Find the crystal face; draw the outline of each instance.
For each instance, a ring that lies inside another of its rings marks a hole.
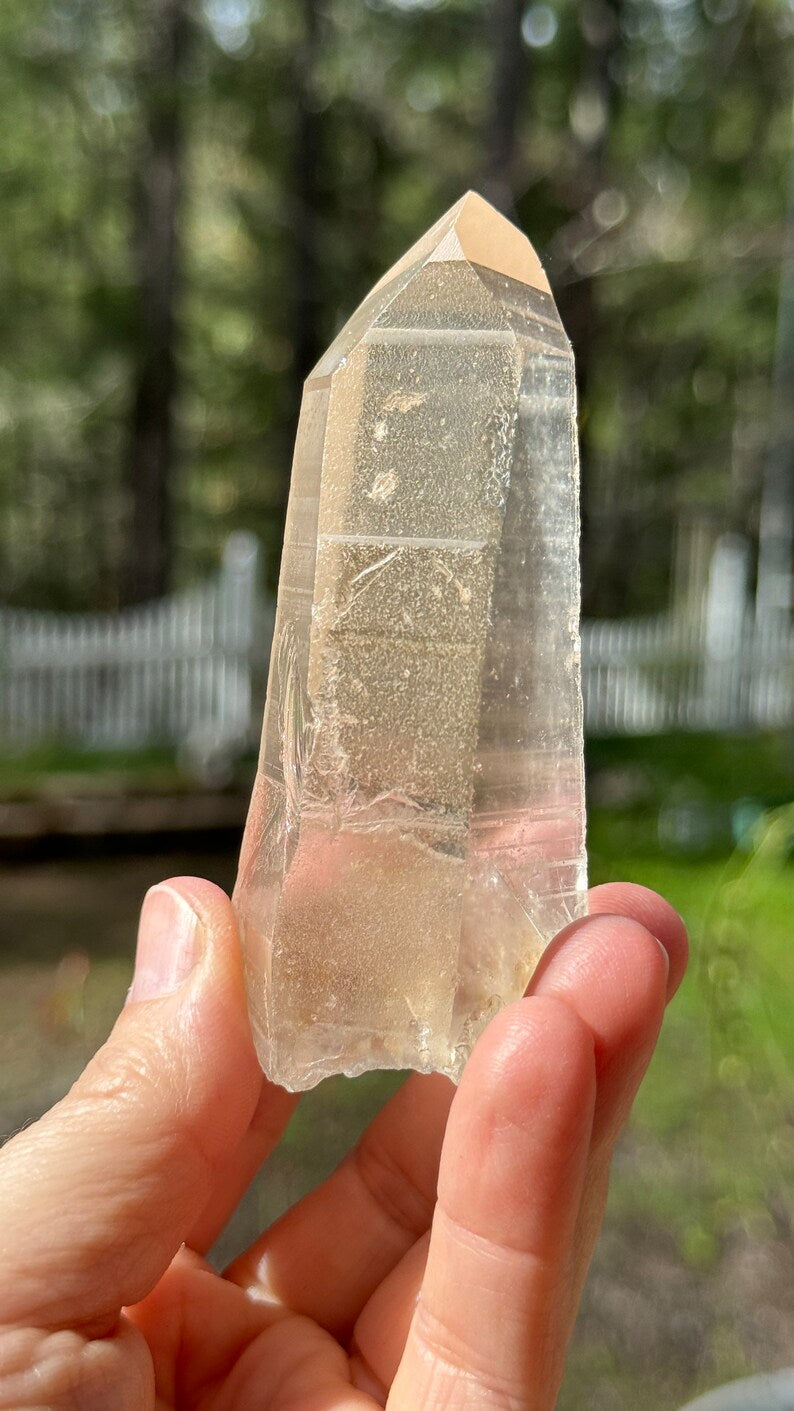
[[[439,1070],[457,1078],[476,1038],[492,1015],[523,992],[542,949],[560,927],[584,912],[585,878],[582,722],[579,675],[578,477],[573,359],[542,268],[527,238],[478,196],[470,192],[372,290],[306,381],[295,452],[261,752],[234,897],[242,935],[252,1027],[263,1068],[273,1080],[294,1090],[311,1087],[327,1074],[389,1067]]]

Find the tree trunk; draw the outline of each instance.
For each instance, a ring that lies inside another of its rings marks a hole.
[[[773,380],[773,406],[771,440],[764,469],[760,514],[758,572],[756,598],[756,614],[759,621],[789,623],[792,606],[792,549],[794,545],[794,148],[793,144],[787,216],[783,234],[782,261]]]
[[[318,221],[320,202],[321,138],[321,118],[314,100],[314,73],[319,43],[319,0],[301,0],[302,36],[296,58],[295,104],[296,108],[293,203],[291,233],[294,244],[294,318],[293,333],[296,415],[299,407],[302,384],[321,352],[319,344],[320,306],[321,302]]]
[[[574,349],[580,414],[580,448],[582,468],[583,573],[583,601],[586,614],[598,616],[616,612],[623,594],[624,575],[631,561],[617,550],[625,532],[625,523],[616,506],[606,522],[592,523],[591,508],[594,489],[594,462],[590,434],[591,375],[601,333],[596,281],[592,274],[582,274],[559,291],[560,313]],[[610,185],[608,150],[610,132],[621,99],[614,72],[622,41],[621,17],[623,0],[587,0],[578,10],[581,43],[578,100],[592,114],[590,131],[580,118],[576,135],[579,151],[576,175],[576,217],[595,239],[599,233],[591,208],[599,193]]]
[[[504,214],[511,215],[514,209],[516,153],[520,108],[528,76],[528,58],[521,34],[521,23],[525,0],[493,0],[490,17],[491,42],[493,57],[492,101],[485,138],[485,163],[482,181],[483,193]]]
[[[140,88],[142,127],[140,151],[133,177],[133,261],[136,284],[134,375],[129,462],[131,517],[124,595],[129,603],[160,596],[168,589],[172,551],[171,485],[174,457],[174,406],[177,378],[176,351],[176,305],[180,269],[178,222],[182,183],[182,76],[189,29],[188,0],[149,0]]]

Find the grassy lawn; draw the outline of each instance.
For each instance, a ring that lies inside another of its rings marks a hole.
[[[26,799],[57,790],[88,785],[93,790],[159,790],[184,787],[186,781],[173,752],[168,749],[149,748],[141,751],[113,750],[86,751],[45,744],[34,748],[0,756],[0,802]]]
[[[605,1230],[582,1311],[559,1411],[639,1407],[669,1411],[708,1386],[794,1360],[794,1313],[791,1179],[794,1172],[794,947],[791,942],[794,905],[794,809],[784,807],[792,797],[791,759],[785,740],[676,737],[661,740],[592,742],[589,758],[594,796],[624,787],[625,805],[590,809],[590,855],[592,881],[631,879],[659,890],[678,908],[688,925],[692,946],[691,968],[668,1014],[656,1056],[636,1103],[630,1128],[616,1160]],[[660,846],[660,823],[672,807],[694,806],[712,825],[702,830],[692,852]],[[772,808],[736,849],[730,839],[731,814],[743,798]]]
[[[608,1216],[580,1319],[558,1411],[673,1411],[702,1389],[750,1372],[794,1362],[794,1301],[791,1178],[794,1171],[794,1061],[792,912],[794,908],[794,815],[784,807],[794,795],[789,744],[782,738],[663,737],[645,740],[592,742],[589,751],[591,872],[593,881],[632,879],[660,890],[680,910],[689,927],[694,955],[686,981],[670,1010],[658,1051],[616,1159]],[[56,859],[6,867],[0,946],[0,1128],[7,1131],[34,1116],[59,1095],[109,1028],[129,981],[137,906],[144,887],[167,873],[195,870],[229,887],[236,859],[229,854]],[[332,1079],[304,1099],[282,1145],[225,1236],[221,1258],[248,1241],[255,1231],[329,1171],[400,1078],[375,1074],[354,1083]],[[152,758],[155,770],[170,763]]]

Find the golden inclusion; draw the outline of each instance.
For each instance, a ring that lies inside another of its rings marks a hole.
[[[261,753],[234,897],[241,928],[252,1026],[262,1065],[272,1080],[294,1090],[311,1087],[327,1074],[408,1067],[458,1076],[476,1038],[492,1015],[523,992],[542,949],[560,927],[584,911],[585,878],[582,722],[579,669],[578,478],[573,357],[539,261],[526,237],[476,194],[468,193],[383,277],[346,324],[305,384],[293,468]]]

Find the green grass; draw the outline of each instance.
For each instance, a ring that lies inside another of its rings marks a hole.
[[[791,1359],[790,1337],[772,1332],[781,1319],[790,1327],[794,1312],[790,1277],[774,1270],[791,1267],[794,1151],[794,949],[792,945],[794,818],[791,760],[786,741],[777,736],[755,740],[676,737],[659,740],[591,742],[589,772],[597,786],[612,775],[627,798],[623,807],[592,807],[589,819],[591,880],[640,881],[666,896],[687,921],[692,951],[690,969],[666,1019],[656,1054],[635,1105],[631,1125],[615,1162],[605,1231],[571,1355],[558,1411],[642,1408],[669,1411],[706,1388]],[[753,798],[772,807],[736,851],[724,839],[695,853],[665,850],[659,843],[658,814],[672,798],[695,798],[704,811],[727,817],[736,799]],[[615,1296],[615,1288],[626,1291],[623,1331],[603,1327],[598,1300]]]
[[[691,863],[659,858],[623,860],[614,873],[657,889],[675,905],[688,923],[692,948],[690,970],[668,1014],[657,1054],[635,1108],[635,1125],[662,1142],[688,1146],[700,1174],[689,1190],[691,1209],[680,1209],[677,1224],[688,1227],[694,1215],[718,1228],[731,1203],[761,1209],[774,1189],[783,1185],[783,1170],[774,1149],[784,1134],[794,1066],[794,1026],[791,1021],[791,997],[794,992],[794,948],[790,942],[794,871],[790,864],[745,859]],[[657,1199],[666,1199],[662,1181],[654,1187]]]
[[[647,793],[641,804],[634,794],[625,808],[593,808],[589,819],[591,876],[594,882],[619,879],[644,883],[669,899],[686,921],[693,951],[688,975],[668,1014],[657,1054],[635,1107],[634,1126],[644,1140],[688,1149],[690,1178],[683,1194],[678,1185],[680,1171],[673,1172],[671,1188],[662,1173],[642,1194],[636,1214],[656,1205],[694,1258],[702,1258],[740,1210],[744,1219],[758,1219],[785,1187],[784,1162],[791,1157],[790,1122],[794,1060],[792,915],[794,911],[794,806],[768,809],[738,850],[707,849],[704,856],[665,852],[658,842],[658,811],[674,791],[696,797],[707,810],[751,796],[766,804],[793,798],[790,743],[783,737],[676,737],[654,740],[591,741],[589,759],[590,772],[642,770]],[[637,1204],[636,1192],[618,1190],[616,1198],[627,1208]]]
[[[56,744],[43,744],[30,749],[0,754],[0,800],[31,798],[58,788],[85,782],[98,791],[120,787],[158,791],[168,787],[185,787],[185,777],[177,762],[174,751],[165,747],[140,750],[91,750],[70,749]]]

